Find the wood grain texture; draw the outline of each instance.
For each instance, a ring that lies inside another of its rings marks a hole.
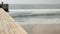
[[[9,13],[6,13],[1,7],[0,9],[0,34],[27,34],[27,33],[21,26],[20,27],[14,19],[13,21],[13,17],[12,19],[8,14]]]

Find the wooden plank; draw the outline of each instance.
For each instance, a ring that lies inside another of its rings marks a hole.
[[[9,13],[6,13],[1,7],[0,10],[0,34],[27,34],[27,33],[22,27],[18,25],[16,21],[7,14]]]

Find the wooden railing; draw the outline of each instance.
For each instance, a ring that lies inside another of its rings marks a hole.
[[[27,34],[27,32],[19,25],[17,23],[12,17],[7,14],[9,13],[6,13],[1,7],[0,10],[0,34]]]

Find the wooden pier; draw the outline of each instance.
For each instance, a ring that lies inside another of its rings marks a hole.
[[[16,21],[8,15],[8,13],[3,10],[4,9],[0,8],[0,34],[27,34],[27,33],[22,27],[18,25]]]

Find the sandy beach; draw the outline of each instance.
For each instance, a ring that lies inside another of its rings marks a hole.
[[[29,18],[31,19],[25,19],[24,22],[18,22],[20,26],[21,25],[29,34],[60,34],[60,18],[49,18],[51,19],[45,18],[46,19],[42,18],[39,19],[35,18],[33,18],[35,19]],[[15,20],[17,21],[16,18]]]
[[[30,34],[60,34],[60,24],[29,24],[25,25],[22,25],[23,28]]]

